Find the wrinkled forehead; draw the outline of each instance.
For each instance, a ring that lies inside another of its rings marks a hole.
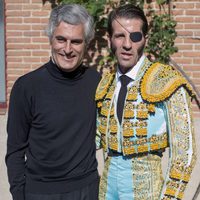
[[[115,21],[122,23],[132,26],[138,27],[142,28],[143,24],[143,21],[139,18],[136,17],[132,18],[122,17],[118,17],[114,19],[113,22],[117,22]]]

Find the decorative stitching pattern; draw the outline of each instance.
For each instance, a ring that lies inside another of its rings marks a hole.
[[[194,95],[191,87],[187,81],[183,76],[181,76],[179,72],[175,70],[172,66],[166,65],[164,65],[160,63],[153,63],[147,70],[143,77],[141,81],[141,87],[140,85],[141,93],[142,97],[145,101],[154,103],[157,102],[161,102],[165,100],[171,96],[176,90],[182,86],[184,86],[190,93],[192,97]]]
[[[170,122],[170,126],[171,132],[170,136],[171,151],[172,149],[171,158],[171,165],[169,171],[169,175],[166,181],[166,185],[164,191],[164,196],[161,200],[165,200],[173,198],[181,200],[183,197],[184,191],[189,180],[193,168],[195,164],[196,157],[195,155],[194,148],[190,145],[193,145],[194,139],[191,132],[192,128],[190,112],[188,112],[186,97],[183,92],[183,88],[180,88],[169,100],[167,103]]]

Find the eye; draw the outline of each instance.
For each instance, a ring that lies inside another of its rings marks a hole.
[[[63,43],[67,41],[66,40],[64,37],[61,36],[57,36],[55,37],[56,39],[59,43]]]
[[[81,39],[73,39],[75,40],[71,40],[71,43],[75,45],[78,45],[83,43],[83,40]]]
[[[124,34],[120,33],[119,34],[115,34],[114,37],[115,38],[120,38],[118,39],[123,38],[125,37]]]

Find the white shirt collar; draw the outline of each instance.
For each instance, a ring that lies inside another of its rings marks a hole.
[[[140,68],[145,58],[145,55],[142,55],[136,65],[129,71],[125,74],[125,75],[131,78],[131,79],[135,79],[138,71],[139,71]],[[117,82],[119,81],[119,77],[122,75],[123,75],[119,69],[118,67],[117,69],[117,71],[116,76],[117,74],[116,78]]]

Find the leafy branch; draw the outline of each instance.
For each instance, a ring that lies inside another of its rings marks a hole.
[[[91,0],[43,0],[43,4],[47,1],[51,2],[54,6],[61,3],[77,3],[82,5],[86,7],[89,12],[94,18],[96,26],[96,37],[91,46],[92,55],[88,56],[87,62],[89,63],[93,61],[96,65],[104,67],[108,67],[114,64],[115,60],[111,52],[108,47],[108,43],[104,36],[106,36],[106,31],[107,17],[109,13],[112,9],[117,7],[126,3],[130,3],[138,6],[143,9],[145,4],[147,5],[147,9],[145,10],[149,20],[150,29],[149,30],[147,48],[146,46],[145,52],[150,60],[163,62],[164,63],[168,63],[171,55],[179,50],[176,48],[174,42],[176,38],[177,34],[175,29],[176,23],[171,14],[171,0],[156,0],[156,4],[158,9],[153,8],[152,5],[153,0]],[[95,52],[98,52],[98,56],[94,59]],[[103,56],[103,51],[104,53],[106,48],[107,54]]]

